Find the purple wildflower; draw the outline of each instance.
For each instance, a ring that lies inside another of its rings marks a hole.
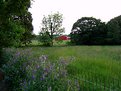
[[[19,50],[16,54],[16,56],[19,56],[20,54]]]
[[[37,65],[36,68],[39,69],[40,67],[40,65]]]
[[[33,81],[35,79],[35,75],[33,73],[32,77]]]

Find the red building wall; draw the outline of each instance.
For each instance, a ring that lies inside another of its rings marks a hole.
[[[63,35],[57,38],[60,40],[69,40],[71,39],[67,36]]]

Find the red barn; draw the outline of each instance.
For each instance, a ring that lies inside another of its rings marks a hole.
[[[70,37],[66,36],[67,35],[64,35],[60,36],[56,39],[63,40],[70,40]]]

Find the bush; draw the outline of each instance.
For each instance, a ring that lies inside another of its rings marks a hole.
[[[28,60],[29,62],[29,56],[30,56],[29,52],[30,54],[29,50],[24,50],[20,51],[18,48],[17,51],[14,51],[14,49],[11,49],[7,48],[9,49],[4,49],[4,53],[3,57],[6,63],[6,64],[3,65],[2,68],[4,70],[5,74],[6,75],[5,80],[8,82],[10,91],[21,91],[21,87],[20,85],[24,80],[26,77],[26,69],[25,71],[26,64],[25,64]]]
[[[22,36],[23,32],[24,34],[25,29],[19,24],[11,21],[12,22],[5,23],[2,27],[0,33],[0,46],[5,47],[15,46],[16,47],[20,46],[21,41],[20,40]]]
[[[8,83],[9,81],[9,87],[10,91],[68,91],[73,91],[76,89],[78,89],[76,85],[72,82],[74,80],[69,79],[68,74],[66,68],[67,65],[72,61],[71,59],[67,59],[61,58],[55,62],[50,62],[47,55],[41,55],[39,58],[34,56],[34,55],[31,50],[31,49],[22,50],[18,49],[15,52],[15,49],[11,49],[7,48],[9,49],[4,49],[5,53],[5,55],[4,59],[6,60],[6,64],[3,65],[2,68],[4,71],[6,75],[5,79]],[[71,85],[73,86],[70,86]]]
[[[45,46],[51,46],[52,40],[47,32],[45,33],[40,33],[38,39],[39,43],[40,42]]]

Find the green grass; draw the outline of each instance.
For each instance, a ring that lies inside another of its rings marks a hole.
[[[103,74],[105,73],[106,74],[110,73],[115,75],[112,75],[112,77],[115,77],[116,73],[121,72],[121,65],[120,67],[121,59],[121,47],[119,46],[72,46],[68,47],[41,47],[33,48],[33,52],[34,51],[36,55],[40,55],[43,54],[48,55],[49,59],[53,61],[55,61],[60,57],[65,57],[63,58],[72,57],[76,58],[74,59],[75,61],[68,66],[72,66],[71,65],[75,68],[78,68],[80,70],[92,71]],[[121,74],[118,75],[121,76]],[[77,74],[79,74],[78,72]],[[108,72],[105,72],[106,71]]]
[[[69,46],[71,47],[67,46],[69,47],[35,47],[37,48],[33,47],[32,49],[34,53],[35,56],[46,55],[48,55],[49,59],[53,61],[56,61],[59,57],[63,57],[65,58],[70,57],[74,57],[75,59],[75,60],[71,65],[70,63],[70,67],[72,64],[73,68],[75,65],[75,68],[78,67],[78,69],[88,69],[92,71],[97,71],[97,73],[101,73],[99,72],[103,71],[101,72],[108,71],[108,73],[106,72],[108,74],[109,72],[113,74],[115,71],[115,69],[117,73],[117,71],[121,71],[120,68],[121,70],[120,62],[121,64],[121,47],[119,46]]]
[[[70,42],[70,40],[55,41],[54,39],[53,44],[55,46],[67,46]],[[42,43],[37,40],[32,40],[30,44],[28,45],[31,46],[42,46]]]
[[[92,87],[97,87],[98,89],[98,84],[103,86],[106,85],[106,87],[111,88],[117,88],[119,84],[116,82],[119,81],[121,86],[121,50],[121,46],[67,46],[63,47],[59,46],[54,46],[56,47],[31,47],[32,51],[32,56],[35,57],[39,57],[42,55],[47,55],[50,62],[54,62],[58,61],[59,58],[64,58],[65,60],[65,61],[72,58],[74,61],[72,62],[68,65],[66,67],[68,74],[68,78],[73,79],[75,78],[80,80],[80,85],[83,85],[83,89],[85,89],[87,88],[87,90],[83,90],[86,91]],[[93,84],[91,84],[85,81],[93,82]],[[23,48],[18,49],[21,50],[25,48]],[[91,89],[96,89],[97,88],[93,88]],[[106,90],[104,91],[108,91],[110,90]],[[96,86],[93,85],[96,84]],[[92,91],[90,89],[89,91]],[[89,87],[85,87],[86,86],[87,86]],[[99,91],[101,90],[96,90]],[[118,91],[117,89],[116,91]],[[91,86],[92,85],[94,86]],[[109,87],[110,86],[112,87]]]
[[[55,61],[60,57],[66,58],[70,57],[74,57],[74,59],[75,61],[71,63],[67,66],[67,70],[69,74],[70,78],[76,77],[81,78],[83,77],[84,79],[89,80],[95,79],[98,80],[102,80],[104,84],[103,78],[107,82],[108,82],[107,85],[109,85],[108,83],[109,83],[115,79],[116,79],[121,82],[121,63],[121,47],[119,46],[69,46],[71,47],[67,46],[69,47],[49,47],[37,48],[33,48],[34,51],[38,54],[43,54],[48,55],[48,56],[51,61]],[[94,82],[96,81],[94,80],[93,80]],[[113,85],[115,85],[114,83]],[[100,82],[99,83],[100,85]]]

